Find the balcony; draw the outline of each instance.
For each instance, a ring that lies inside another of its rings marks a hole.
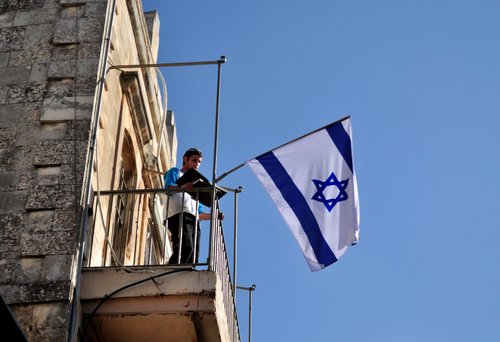
[[[87,235],[85,253],[85,266],[83,270],[80,294],[82,321],[80,329],[83,341],[240,341],[239,329],[234,301],[234,291],[221,221],[216,218],[211,221],[208,245],[208,257],[206,262],[196,262],[198,256],[194,256],[190,263],[174,264],[168,262],[173,251],[166,220],[170,194],[180,193],[184,196],[190,196],[178,190],[155,189],[151,190],[123,190],[95,192],[92,213]],[[241,190],[223,189],[234,194],[236,212],[237,195]],[[196,191],[195,198],[200,198],[209,188]]]

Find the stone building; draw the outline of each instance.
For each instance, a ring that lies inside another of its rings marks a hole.
[[[0,294],[27,341],[132,341],[136,340],[197,341],[239,341],[232,286],[221,231],[215,233],[214,248],[219,250],[206,270],[191,272],[170,271],[165,262],[169,245],[168,236],[162,224],[161,209],[167,194],[152,190],[162,188],[162,173],[175,164],[177,145],[173,113],[166,110],[166,96],[155,68],[113,68],[120,65],[156,64],[159,41],[159,21],[156,12],[143,13],[141,0],[1,0],[0,8]],[[168,287],[150,280],[171,273]]]

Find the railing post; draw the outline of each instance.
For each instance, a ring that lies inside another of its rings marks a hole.
[[[222,55],[218,62],[217,88],[216,97],[215,127],[214,130],[214,146],[213,161],[212,184],[212,189],[211,193],[212,197],[211,206],[211,216],[210,235],[209,258],[208,262],[209,266],[209,271],[214,271],[214,254],[215,230],[216,218],[214,214],[215,213],[216,195],[216,174],[218,143],[219,117],[220,97],[221,73],[221,65],[226,62],[226,57]]]
[[[256,285],[254,284],[250,287],[245,287],[237,286],[238,290],[239,289],[245,290],[249,292],[249,306],[248,311],[249,309],[248,316],[248,326],[249,324],[248,331],[248,342],[251,342],[252,321],[252,292],[256,289]]]

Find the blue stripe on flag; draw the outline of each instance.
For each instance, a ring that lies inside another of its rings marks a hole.
[[[354,173],[353,167],[351,145],[351,140],[347,132],[346,132],[342,123],[338,123],[333,125],[326,128],[327,131],[337,148],[343,157],[345,161],[349,167],[352,173]]]
[[[306,235],[319,263],[325,266],[330,265],[338,260],[324,238],[321,232],[317,221],[306,200],[289,175],[284,167],[272,152],[269,152],[256,158],[270,176],[274,183],[281,193],[283,197],[293,210],[299,221]]]

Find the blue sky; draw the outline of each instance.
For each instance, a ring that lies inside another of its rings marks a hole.
[[[311,272],[279,212],[250,169],[244,167],[223,180],[220,185],[244,188],[239,198],[238,286],[258,285],[253,295],[253,341],[500,341],[500,252],[499,195],[500,137],[500,2],[483,0],[403,1],[334,0],[314,1],[149,1],[144,1],[144,10],[157,9],[161,20],[160,62],[202,61],[227,56],[229,62],[223,66],[217,174],[222,173],[259,154],[347,115],[352,117],[354,153],[361,209],[360,244],[350,248],[338,262],[319,272]],[[193,145],[206,151],[201,171],[211,179],[215,104],[216,67],[162,69],[168,88],[168,108],[175,111],[180,153]],[[237,300],[242,339],[247,341],[247,292],[239,292]],[[227,196],[221,204],[230,213],[233,199]],[[224,227],[232,239],[231,213]]]

